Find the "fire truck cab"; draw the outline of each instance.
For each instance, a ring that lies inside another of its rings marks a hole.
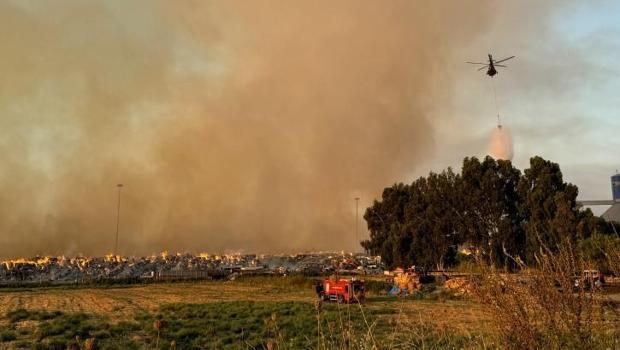
[[[325,301],[336,301],[340,303],[363,303],[365,298],[364,281],[353,278],[351,279],[327,279],[323,280],[323,284],[322,299]]]

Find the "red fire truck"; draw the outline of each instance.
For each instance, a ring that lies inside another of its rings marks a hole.
[[[320,297],[325,301],[336,301],[340,303],[355,303],[353,302],[363,303],[365,298],[364,281],[353,278],[351,279],[324,279],[322,285],[322,291],[318,291]]]

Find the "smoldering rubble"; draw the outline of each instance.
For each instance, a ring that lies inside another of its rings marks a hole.
[[[363,254],[341,253],[310,253],[286,255],[228,254],[221,255],[202,254],[171,254],[163,253],[146,257],[126,257],[110,255],[102,257],[37,257],[3,261],[0,264],[0,285],[75,284],[126,282],[205,279],[234,278],[240,275],[282,275],[293,274],[316,275],[336,272],[342,274],[383,274],[383,266],[380,257]]]

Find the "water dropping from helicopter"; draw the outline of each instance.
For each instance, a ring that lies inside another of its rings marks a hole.
[[[492,84],[495,107],[497,118],[497,126],[494,130],[489,141],[489,154],[497,159],[508,160],[512,160],[513,156],[513,147],[512,138],[509,130],[502,126],[501,122],[497,97],[497,92],[494,78]],[[497,68],[507,68],[507,66],[501,63],[505,62],[515,57],[514,55],[500,60],[494,60],[492,55],[488,53],[488,63],[467,61],[466,63],[481,66],[476,70],[481,71],[486,69],[486,74],[492,78],[498,74]]]

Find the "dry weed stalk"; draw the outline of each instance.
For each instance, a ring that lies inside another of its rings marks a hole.
[[[607,260],[609,268],[613,273],[616,277],[620,277],[620,247],[619,247],[611,242],[608,242],[604,247],[600,247]]]
[[[93,338],[89,338],[85,340],[84,344],[84,348],[87,350],[95,350],[96,348],[95,339]]]
[[[155,329],[157,333],[156,342],[156,347],[158,350],[159,346],[160,333],[163,326],[163,322],[160,320],[158,319],[154,321],[153,325],[154,331]]]
[[[536,255],[536,266],[527,266],[518,258],[513,258],[519,267],[519,273],[507,274],[494,268],[485,261],[479,258],[478,263],[482,271],[480,277],[474,279],[474,295],[483,303],[491,306],[491,312],[495,319],[502,341],[506,347],[517,349],[550,349],[591,347],[607,333],[602,293],[596,288],[592,288],[593,282],[582,274],[589,266],[570,241],[566,240],[553,251],[543,246]]]

